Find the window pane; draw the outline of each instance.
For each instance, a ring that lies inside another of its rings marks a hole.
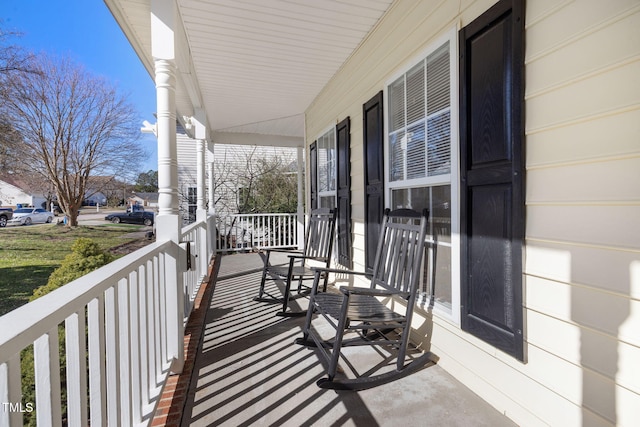
[[[406,94],[407,124],[408,126],[419,120],[423,120],[425,116],[425,87],[424,62],[421,62],[408,72],[406,84],[407,87]]]
[[[189,187],[188,190],[188,204],[193,204],[193,205],[197,204],[197,188],[195,187]]]
[[[423,272],[423,282],[421,291],[426,296],[434,298],[438,302],[450,308],[451,304],[451,192],[450,184],[438,186],[392,190],[391,205],[392,209],[408,208],[420,211],[425,208],[429,209],[429,222],[427,234]]]
[[[390,181],[404,180],[404,173],[405,153],[407,144],[404,131],[401,131],[389,136],[389,144],[390,172],[389,177]]]
[[[394,182],[450,174],[451,168],[451,146],[450,57],[450,43],[446,42],[410,69],[406,74],[389,85],[389,139],[388,151],[389,165],[389,181]]]
[[[407,154],[406,159],[407,179],[420,178],[425,176],[425,136],[424,121],[418,125],[409,129],[407,135]]]
[[[335,196],[325,196],[319,198],[319,207],[322,208],[327,208],[332,209],[330,208],[335,208],[336,206]]]
[[[336,159],[334,130],[332,129],[318,139],[318,190],[320,193],[330,191],[335,191],[336,185]]]
[[[388,90],[389,96],[389,127],[390,133],[405,126],[405,106],[404,83],[404,76],[403,76],[390,85]]]
[[[445,174],[449,174],[451,170],[450,161],[451,156],[450,125],[450,111],[448,110],[441,114],[427,119],[428,128],[427,157],[428,176],[432,176]]]
[[[449,62],[449,43],[447,42],[427,57],[427,115],[433,114],[450,106],[450,85]]]

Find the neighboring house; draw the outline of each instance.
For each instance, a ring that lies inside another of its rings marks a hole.
[[[0,206],[16,206],[19,204],[27,206],[43,207],[47,200],[46,194],[43,193],[41,187],[39,188],[18,177],[11,175],[4,175],[0,177]]]
[[[177,133],[178,176],[180,185],[178,190],[180,205],[180,212],[183,218],[183,222],[187,224],[194,222],[196,217],[197,201],[197,141],[190,138],[182,127],[178,124],[176,129]]]
[[[248,173],[256,159],[278,157],[291,166],[291,170],[295,173],[296,169],[296,148],[253,145],[229,144],[214,144],[213,155],[214,190],[215,210],[216,214],[221,215],[238,213],[238,196],[242,190],[242,182],[246,180]],[[177,140],[179,187],[180,207],[184,220],[189,223],[194,221],[197,207],[197,163],[196,159],[197,153],[196,140],[190,138],[179,124],[177,130]]]
[[[133,196],[129,197],[129,204],[134,204],[142,206],[146,209],[153,209],[158,207],[158,193],[140,192],[134,192]]]
[[[2,175],[0,178],[0,204],[8,206],[13,206],[20,204],[31,206],[42,207],[48,210],[51,206],[43,206],[47,200],[56,200],[57,198],[54,192],[46,193],[42,192],[43,186],[24,179],[11,175]],[[129,185],[118,181],[112,176],[100,176],[96,177],[90,177],[87,183],[88,188],[85,192],[84,205],[99,205],[103,206],[107,204],[108,199],[107,195],[114,193],[122,197],[124,191],[123,188]],[[155,201],[157,204],[157,195]]]
[[[106,205],[108,201],[108,197],[113,191],[114,188],[122,195],[122,184],[116,180],[115,176],[91,176],[87,181],[87,189],[85,193],[84,203],[90,205],[98,205],[102,206]]]

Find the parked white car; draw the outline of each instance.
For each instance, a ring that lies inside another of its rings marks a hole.
[[[52,223],[55,214],[40,208],[21,208],[17,209],[13,212],[13,217],[9,220],[7,224],[29,225],[33,223]]]

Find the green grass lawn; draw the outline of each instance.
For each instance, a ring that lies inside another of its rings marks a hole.
[[[135,225],[101,226],[81,226],[73,228],[50,224],[36,226],[0,228],[0,316],[22,305],[27,303],[35,288],[47,283],[48,277],[61,263],[65,256],[71,252],[71,246],[75,240],[80,237],[91,238],[106,250],[125,244],[137,239],[121,237],[140,228]]]

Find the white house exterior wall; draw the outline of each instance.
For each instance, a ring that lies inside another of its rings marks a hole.
[[[192,139],[185,133],[181,133],[179,128],[177,135],[178,178],[179,186],[178,190],[180,203],[180,212],[185,216],[189,213],[187,196],[189,187],[197,187],[197,153],[196,140]]]
[[[460,330],[459,321],[434,314],[430,349],[440,356],[440,365],[520,425],[631,426],[640,420],[640,253],[640,35],[640,3],[636,0],[596,1],[550,1],[528,0],[526,8],[525,100],[526,120],[526,246],[524,261],[525,364]],[[364,269],[364,214],[362,105],[380,90],[385,90],[389,78],[410,66],[415,56],[448,30],[465,26],[496,3],[492,0],[396,2],[378,26],[306,111],[307,146],[330,125],[351,116],[351,166],[354,267]],[[418,332],[426,328],[427,312],[415,325]]]
[[[231,144],[214,144],[214,153],[213,157],[214,167],[214,179],[216,206],[216,214],[235,214],[238,210],[225,208],[225,206],[235,206],[238,179],[246,169],[247,157],[253,152],[253,158],[263,158],[273,156],[280,156],[284,159],[291,162],[296,161],[296,148]],[[197,153],[196,140],[189,138],[186,134],[177,132],[178,171],[180,186],[179,190],[182,212],[188,212],[187,196],[189,187],[196,187],[197,172],[197,164],[196,157]],[[224,174],[224,179],[219,175]]]
[[[27,206],[41,207],[42,203],[46,202],[46,198],[41,195],[30,194],[15,186],[4,181],[0,181],[0,206],[16,206],[17,204],[21,204]]]

